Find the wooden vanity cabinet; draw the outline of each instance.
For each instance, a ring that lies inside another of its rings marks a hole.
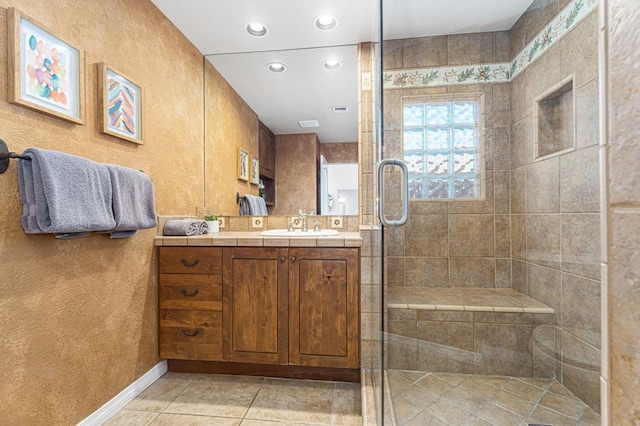
[[[359,248],[203,247],[159,247],[160,355],[164,358],[195,361],[223,361],[208,364],[209,372],[246,372],[277,368],[271,373],[303,377],[302,369],[328,372],[317,376],[329,379],[339,371],[356,371],[359,367],[360,295],[359,293]]]
[[[225,360],[239,362],[286,365],[288,361],[287,316],[287,248],[261,248],[235,247],[223,249],[223,347]]]
[[[222,248],[160,247],[158,251],[159,279],[159,340],[160,357],[174,359],[222,360]]]

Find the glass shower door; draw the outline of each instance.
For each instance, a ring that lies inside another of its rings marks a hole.
[[[383,424],[599,424],[601,348],[599,242],[600,228],[598,118],[598,2],[541,0],[466,2],[466,8],[453,10],[454,2],[382,0],[383,35],[378,73],[380,104],[380,137],[375,140],[375,187],[374,216],[382,238],[370,262],[380,265],[381,374],[378,384]]]

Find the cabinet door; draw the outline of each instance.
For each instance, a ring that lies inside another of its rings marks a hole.
[[[273,134],[264,124],[260,123],[259,126],[259,149],[260,169],[260,173],[268,176],[271,178],[275,178],[275,138]]]
[[[327,367],[350,368],[359,368],[359,264],[358,249],[297,248],[289,250],[290,261],[289,272],[289,344],[289,362],[294,365]]]
[[[269,162],[268,158],[267,145],[268,141],[267,140],[268,136],[266,128],[260,123],[259,130],[259,163],[260,173],[263,174],[266,172],[268,173],[271,171],[268,162]]]
[[[275,173],[276,169],[275,164],[275,137],[271,131],[267,130],[266,134],[267,138],[266,145],[267,156],[267,160],[268,168],[274,178],[275,178]]]
[[[288,357],[287,312],[288,307],[287,290],[288,279],[287,260],[287,249],[269,248],[225,248],[223,252],[223,352],[226,360],[238,362],[273,364],[287,364]]]

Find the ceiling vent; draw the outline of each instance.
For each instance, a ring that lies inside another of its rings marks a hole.
[[[348,107],[346,106],[334,106],[332,109],[334,113],[339,114],[348,112]]]
[[[318,121],[316,120],[301,120],[303,121],[298,121],[299,126],[302,128],[311,128],[320,127],[320,125]]]

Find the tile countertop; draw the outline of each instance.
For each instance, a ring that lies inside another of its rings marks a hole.
[[[260,231],[254,232],[227,231],[218,233],[193,236],[158,236],[154,238],[154,246],[216,246],[221,247],[225,246],[274,247],[361,247],[363,243],[363,239],[358,232],[342,232],[336,236],[308,237],[297,237],[293,238],[279,237],[264,237],[260,235]]]

